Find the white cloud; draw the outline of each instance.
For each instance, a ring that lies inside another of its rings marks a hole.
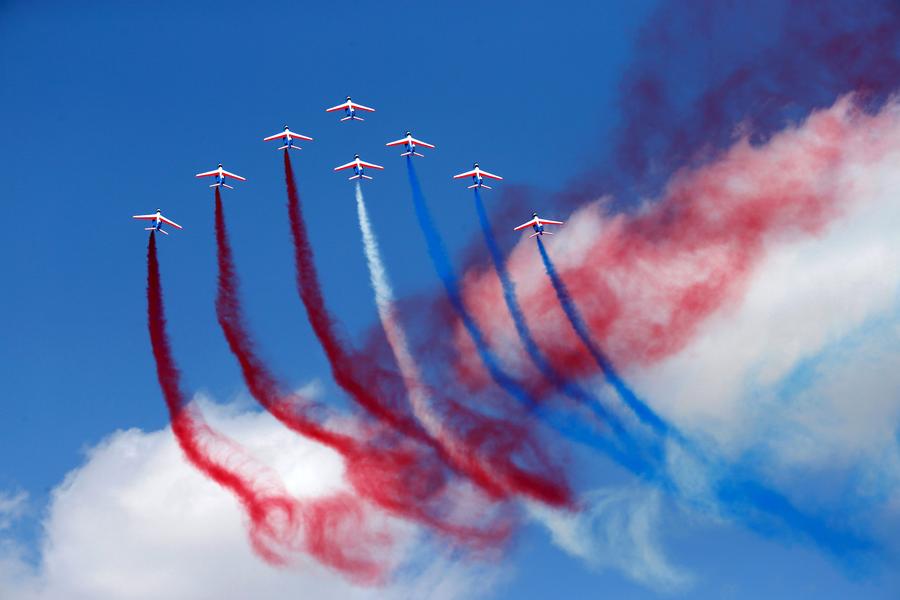
[[[381,517],[398,543],[395,549],[398,574],[383,587],[361,588],[302,556],[286,568],[272,568],[253,554],[248,541],[244,514],[234,497],[198,473],[183,458],[169,428],[160,431],[120,430],[89,451],[85,464],[69,474],[54,491],[45,520],[39,567],[29,566],[11,541],[0,546],[0,597],[11,600],[132,600],[151,599],[184,600],[306,597],[347,599],[433,597],[447,600],[476,597],[489,591],[502,569],[481,570],[478,566],[457,562],[413,525]],[[200,402],[211,425],[242,443],[253,455],[278,471],[291,493],[319,495],[344,486],[342,461],[332,451],[297,437],[264,413],[241,412]],[[4,502],[0,506],[18,506],[23,500]]]
[[[13,493],[4,493],[0,492],[0,531],[8,529],[12,523],[22,516],[27,507],[28,494],[24,491],[20,491]]]
[[[900,516],[900,238],[900,106],[892,102],[878,115],[860,115],[846,98],[757,148],[741,141],[714,163],[676,176],[662,198],[632,215],[606,215],[602,200],[582,207],[568,218],[563,234],[550,239],[551,251],[585,317],[630,384],[653,408],[695,439],[696,445],[712,455],[708,465],[668,446],[668,469],[683,499],[713,518],[721,518],[711,486],[736,462],[756,470],[762,483],[784,493],[810,515],[831,515],[858,525],[885,510]],[[517,292],[531,322],[556,332],[541,344],[565,366],[582,359],[582,374],[596,370],[582,355],[545,277],[532,241],[522,240],[507,261],[518,283]],[[510,331],[493,273],[472,270],[466,277],[466,294],[493,341],[511,344],[515,364],[525,360]],[[558,543],[576,556],[611,566],[604,546],[581,534],[579,516],[556,516],[551,525]],[[601,511],[588,517],[603,534],[626,531],[625,518]],[[896,519],[867,531],[887,538],[896,528]],[[682,303],[690,284],[706,280],[710,286]],[[659,558],[657,565],[667,565],[657,545],[648,543]],[[602,496],[601,507],[617,504]],[[640,546],[635,535],[625,546]]]
[[[626,487],[612,487],[592,491],[582,498],[583,511],[575,512],[554,510],[538,505],[529,505],[529,511],[533,517],[547,527],[555,544],[568,553],[581,559],[596,569],[610,568],[618,570],[636,582],[664,592],[680,591],[689,586],[693,579],[692,575],[670,563],[664,554],[657,534],[661,529],[660,492],[649,487],[635,485]]]
[[[819,236],[771,242],[761,263],[753,271],[739,300],[724,306],[703,324],[686,348],[651,367],[634,371],[632,379],[644,397],[656,399],[660,408],[687,429],[716,440],[728,454],[736,455],[761,445],[778,445],[769,459],[784,463],[835,466],[833,461],[857,460],[896,446],[894,437],[900,418],[900,371],[890,366],[897,364],[898,293],[900,286],[900,179],[900,143],[890,152],[883,153],[876,161],[849,162],[833,183],[847,196],[840,201],[845,211]],[[812,385],[799,387],[792,382],[796,370],[821,357],[828,350],[830,355],[811,367]]]

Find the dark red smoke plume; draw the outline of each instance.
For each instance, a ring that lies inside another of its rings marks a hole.
[[[172,356],[167,334],[155,235],[151,232],[148,248],[148,325],[159,381],[170,415],[172,430],[185,456],[194,467],[236,496],[250,519],[250,540],[257,554],[272,565],[285,565],[290,552],[306,551],[322,563],[338,570],[359,583],[374,583],[382,579],[386,568],[381,558],[370,558],[371,552],[361,552],[362,547],[376,539],[365,531],[362,508],[352,495],[343,493],[300,503],[283,491],[280,482],[273,482],[271,472],[265,482],[258,481],[261,468],[237,443],[207,426],[197,406],[188,404],[180,385],[180,374]],[[389,538],[377,538],[379,546],[390,542]],[[256,473],[255,477],[249,474],[250,469]],[[243,465],[243,470],[232,465]]]
[[[475,514],[462,515],[451,509],[455,485],[445,466],[431,448],[405,437],[400,433],[379,425],[363,424],[356,437],[331,430],[318,422],[327,413],[325,408],[295,393],[287,393],[256,353],[253,341],[245,325],[239,297],[238,286],[220,195],[216,192],[216,234],[219,274],[216,306],[219,322],[230,347],[241,367],[248,389],[261,405],[287,427],[297,433],[334,449],[345,458],[348,479],[358,494],[391,513],[423,524],[464,544],[479,548],[494,546],[503,542],[510,534],[510,521],[505,513],[480,501],[471,501]],[[465,525],[458,522],[461,517],[465,519]]]
[[[330,362],[335,381],[369,412],[401,433],[430,446],[440,453],[439,447],[414,420],[403,403],[406,393],[402,379],[395,371],[381,367],[367,356],[357,356],[346,349],[346,345],[336,331],[333,320],[326,307],[318,280],[311,244],[308,239],[293,171],[289,155],[285,151],[284,164],[289,216],[295,251],[298,290],[309,320]],[[501,482],[505,488],[554,506],[572,506],[572,495],[561,469],[554,467],[543,449],[532,438],[528,429],[512,421],[501,423],[470,411],[443,397],[447,418],[456,426],[472,449],[472,460],[460,467],[491,493],[497,494],[497,485],[486,478],[484,469],[479,462],[489,465],[493,472],[493,480]],[[529,469],[517,464],[516,459],[528,463]]]

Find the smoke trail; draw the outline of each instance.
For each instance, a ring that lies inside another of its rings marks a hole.
[[[319,407],[296,394],[287,394],[254,350],[254,343],[245,326],[238,291],[238,281],[233,262],[221,199],[217,191],[215,220],[219,274],[216,307],[218,319],[230,348],[240,364],[248,388],[255,399],[284,425],[299,434],[326,445],[340,453],[345,458],[347,478],[356,492],[387,511],[424,524],[438,532],[475,547],[490,547],[502,543],[510,533],[509,524],[501,520],[489,521],[482,527],[456,524],[445,515],[450,489],[441,463],[424,447],[411,441],[400,440],[381,429],[363,429],[364,441],[332,431],[319,424],[311,414]]]
[[[148,325],[159,381],[169,412],[173,432],[186,458],[199,470],[236,496],[250,519],[250,537],[253,548],[264,560],[275,565],[287,564],[286,552],[303,548],[322,563],[338,570],[360,583],[375,583],[383,577],[384,566],[376,560],[365,560],[357,557],[360,547],[370,541],[364,530],[360,535],[362,515],[351,495],[340,494],[300,504],[284,492],[280,483],[269,482],[265,491],[245,473],[248,468],[260,469],[236,443],[210,428],[195,405],[188,405],[180,384],[180,373],[173,359],[167,334],[159,266],[156,249],[155,232],[150,233],[148,248]]]
[[[311,246],[308,239],[290,159],[286,152],[284,158],[285,175],[288,198],[288,210],[294,247],[298,289],[310,322],[330,362],[335,381],[364,407],[399,431],[427,444],[435,443],[412,417],[402,416],[400,407],[384,406],[376,393],[389,398],[395,396],[386,392],[391,374],[379,371],[364,357],[351,357],[344,349],[344,345],[335,332],[331,317],[326,308],[319,284]],[[495,464],[504,464],[519,492],[550,505],[569,505],[571,501],[570,491],[558,472],[533,473],[518,466],[512,458],[499,456]],[[528,448],[536,454],[542,454],[540,448]],[[487,428],[481,427],[477,434],[482,435]],[[529,440],[515,440],[519,445]]]
[[[604,145],[610,150],[587,172],[570,182],[553,199],[554,206],[576,207],[586,200],[612,194],[620,204],[633,204],[658,193],[676,170],[704,165],[745,134],[757,145],[805,115],[832,105],[841,96],[853,91],[862,95],[864,109],[874,113],[895,93],[900,76],[900,4],[894,0],[870,0],[861,11],[858,3],[845,0],[759,0],[743,3],[662,1],[637,36],[634,55],[619,86],[619,127]]]
[[[405,332],[395,314],[394,296],[368,215],[360,183],[356,181],[355,192],[359,223],[372,286],[375,294],[376,305],[385,334],[399,368],[408,392],[414,416],[430,436],[436,440],[452,462],[486,489],[498,495],[505,492],[497,488],[497,484],[474,457],[462,441],[457,438],[454,432],[444,426],[439,416],[431,410],[429,395],[421,373],[410,351]]]
[[[591,337],[586,326],[548,255],[540,235],[536,239],[546,271],[549,276],[559,301],[573,329],[585,347],[589,352],[608,381],[616,391],[619,396],[641,421],[653,428],[657,434],[665,436],[671,434],[679,435],[647,405],[637,398],[636,394],[627,386],[618,373],[609,359],[596,344]]]
[[[332,317],[328,312],[320,288],[311,245],[308,240],[289,156],[285,152],[284,157],[285,176],[288,195],[288,207],[292,237],[294,242],[297,286],[310,323],[329,361],[335,381],[358,402],[375,415],[405,434],[419,440],[427,440],[427,436],[414,420],[397,407],[388,407],[370,390],[379,388],[374,382],[385,377],[386,373],[378,372],[366,359],[353,357],[345,349],[346,345],[337,332]]]
[[[441,238],[432,220],[410,157],[407,157],[407,171],[416,213],[431,259],[453,308],[473,342],[482,364],[486,367],[493,381],[507,393],[530,411],[534,412],[555,429],[570,438],[601,450],[608,454],[622,464],[628,464],[632,461],[607,440],[601,437],[575,419],[564,420],[561,416],[546,409],[518,382],[503,370],[490,348],[483,333],[466,307],[461,295],[455,275]]]
[[[712,482],[714,494],[730,515],[740,519],[756,531],[771,535],[777,531],[773,518],[791,529],[805,533],[812,541],[838,555],[853,554],[872,550],[871,544],[851,533],[836,530],[820,519],[803,513],[781,494],[739,473],[733,467],[729,476]],[[545,268],[555,290],[560,304],[572,326],[601,369],[626,403],[645,422],[661,435],[668,436],[693,459],[699,462],[698,466],[708,473],[722,472],[722,465],[716,465],[678,431],[666,423],[645,404],[639,400],[621,380],[610,362],[591,338],[570,295],[549,256],[540,236],[536,240]],[[667,487],[672,488],[672,481],[664,482]]]
[[[589,407],[603,422],[607,423],[620,439],[627,445],[630,452],[639,452],[631,435],[625,428],[618,417],[604,408],[597,398],[592,397],[585,389],[564,377],[554,368],[538,345],[531,332],[516,296],[514,284],[507,270],[502,252],[497,244],[477,186],[474,191],[476,209],[484,238],[496,272],[501,283],[505,303],[512,318],[519,337],[531,360],[541,373],[552,385],[580,403]],[[627,466],[633,470],[642,470],[646,467],[638,456],[629,457]],[[654,459],[659,458],[659,448],[653,449]]]

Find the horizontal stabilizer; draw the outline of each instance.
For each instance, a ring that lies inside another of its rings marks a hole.
[[[536,232],[529,236],[529,239],[535,237],[542,234],[540,233],[542,232]]]
[[[291,149],[296,149],[300,151],[301,147],[294,145],[284,145],[280,147],[279,146],[278,150]]]

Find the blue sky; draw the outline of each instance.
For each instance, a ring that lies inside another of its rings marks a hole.
[[[119,428],[160,429],[167,423],[145,327],[145,235],[130,216],[159,208],[186,228],[160,241],[173,347],[190,386],[225,402],[242,393],[242,378],[218,328],[213,310],[215,276],[212,192],[192,175],[220,163],[249,179],[224,193],[247,314],[266,356],[276,370],[296,386],[320,377],[330,398],[340,398],[295,292],[279,152],[260,140],[284,126],[316,138],[293,156],[325,291],[333,310],[353,335],[378,323],[356,225],[352,185],[330,169],[355,155],[387,167],[365,188],[369,209],[398,296],[437,289],[438,283],[418,232],[401,159],[383,145],[408,130],[438,147],[416,165],[431,208],[452,252],[458,254],[479,232],[465,187],[449,178],[476,160],[511,183],[554,191],[587,168],[610,160],[607,141],[618,123],[620,84],[634,54],[637,32],[657,7],[651,0],[620,3],[320,3],[270,2],[252,8],[241,2],[149,3],[6,2],[0,8],[0,123],[6,142],[0,146],[0,190],[6,218],[0,241],[0,272],[5,283],[0,308],[6,319],[0,353],[5,390],[0,432],[0,490],[26,490],[31,496],[30,520],[16,531],[31,545],[50,490],[84,460],[84,450]],[[687,596],[701,598],[894,597],[880,576],[845,571],[812,548],[765,539],[732,525],[696,524],[663,499],[669,554],[703,579]],[[515,572],[495,590],[494,598],[607,597],[652,598],[658,594],[611,570],[593,570],[553,545],[542,527],[527,526],[506,559]],[[345,124],[322,110],[348,96],[378,109],[363,123]],[[596,457],[576,449],[580,474],[594,483],[607,467],[591,472]],[[533,207],[520,206],[524,222]]]

